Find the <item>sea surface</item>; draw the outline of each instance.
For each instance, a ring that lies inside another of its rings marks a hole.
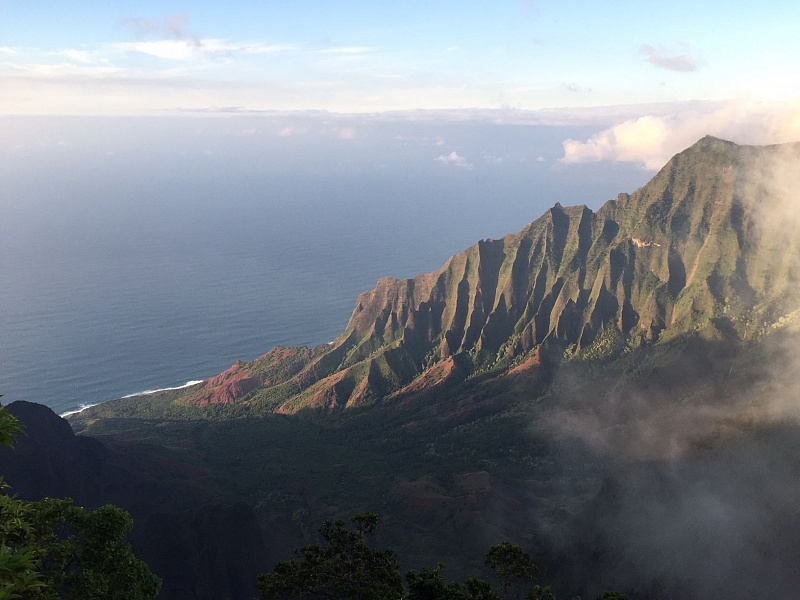
[[[562,140],[586,138],[600,127],[526,126],[479,122],[373,122],[367,119],[339,120],[320,115],[308,117],[273,117],[126,119],[0,119],[0,389],[4,404],[21,399],[43,403],[62,414],[102,401],[202,380],[224,370],[237,359],[250,360],[277,345],[314,345],[329,342],[343,331],[357,296],[383,276],[406,277],[438,268],[449,256],[480,240],[518,231],[556,202],[599,207],[605,200],[643,185],[653,174],[629,164],[560,165]]]

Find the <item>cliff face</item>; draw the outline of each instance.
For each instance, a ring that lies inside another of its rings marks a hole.
[[[673,158],[647,185],[631,194],[621,194],[595,212],[585,206],[563,207],[559,203],[519,232],[497,240],[484,240],[449,259],[439,270],[404,280],[383,277],[374,289],[360,294],[345,331],[333,344],[313,349],[277,349],[250,363],[240,363],[177,400],[183,404],[246,403],[260,412],[294,413],[300,411],[323,414],[419,392],[481,373],[502,375],[525,366],[538,369],[537,349],[548,345],[569,357],[603,358],[639,345],[657,343],[688,332],[711,338],[750,338],[792,318],[800,303],[800,229],[786,199],[794,193],[800,157],[800,145],[745,147],[708,137]]]
[[[615,327],[628,341],[652,340],[712,324],[743,337],[755,332],[746,328],[748,317],[768,312],[773,319],[795,300],[798,277],[798,227],[770,228],[759,212],[781,208],[768,187],[760,186],[756,178],[771,176],[765,171],[772,160],[793,160],[800,166],[800,147],[747,148],[708,137],[672,159],[650,183],[632,195],[622,194],[595,213],[585,206],[564,208],[558,204],[519,233],[496,240],[483,241],[449,260],[439,271],[403,281],[383,278],[375,289],[360,296],[348,326],[368,354],[375,343],[435,344],[441,357],[461,352],[517,355],[553,338],[580,349],[591,345],[602,328]]]

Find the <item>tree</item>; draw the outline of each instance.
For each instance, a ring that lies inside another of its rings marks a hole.
[[[528,592],[529,593],[525,596],[525,600],[556,600],[556,597],[552,590],[551,586],[542,587],[542,586],[537,585]],[[580,600],[580,597],[572,599],[575,600]]]
[[[523,581],[535,582],[538,569],[532,561],[531,556],[522,547],[506,541],[500,544],[492,546],[487,553],[484,564],[494,570],[501,583],[502,597],[507,600],[511,597],[519,597],[522,591],[518,588]]]
[[[9,448],[13,447],[13,439],[20,433],[22,428],[20,422],[12,415],[6,411],[0,405],[0,446],[4,446]]]
[[[406,575],[406,581],[408,585],[408,593],[405,600],[499,600],[499,596],[493,591],[487,581],[473,578],[467,579],[464,583],[446,582],[442,573],[444,567],[444,563],[439,563],[435,569],[422,568],[419,572],[409,571]]]
[[[319,529],[326,546],[310,545],[295,551],[289,560],[277,563],[272,572],[260,576],[257,586],[264,600],[286,600],[294,598],[312,598],[322,600],[376,600],[399,599],[403,594],[403,587],[396,558],[392,549],[381,551],[368,547],[365,538],[374,534],[380,519],[375,513],[367,513],[351,518],[355,526],[353,531],[347,529],[343,521],[327,522]]]
[[[0,492],[0,600],[22,599],[39,600],[63,599],[100,600],[153,600],[160,589],[161,582],[144,563],[136,558],[125,538],[133,523],[129,513],[109,504],[90,512],[72,505],[71,500],[47,498],[39,501],[26,501]],[[10,447],[14,437],[21,429],[19,421],[0,407],[0,443]],[[7,487],[0,478],[0,487]]]
[[[493,591],[490,585],[486,580],[473,578],[469,578],[465,581],[464,586],[467,594],[466,596],[467,600],[499,600],[499,596]]]
[[[405,578],[407,583],[408,591],[407,600],[443,600],[451,596],[446,595],[451,591],[442,573],[444,567],[444,563],[439,563],[434,569],[424,568],[419,571],[411,571],[407,572]]]
[[[602,594],[596,597],[595,600],[628,600],[627,596],[619,592],[613,591],[607,591]]]
[[[447,582],[443,574],[445,564],[439,563],[436,567],[408,571],[405,576],[408,591],[405,595],[395,556],[391,549],[380,551],[368,547],[364,538],[373,534],[380,518],[372,512],[353,517],[354,531],[347,530],[343,521],[326,522],[319,531],[326,544],[306,546],[293,552],[291,559],[277,563],[272,572],[259,576],[258,587],[263,600],[287,600],[296,599],[333,600],[502,600],[487,580],[468,577],[464,582]],[[551,587],[533,586],[523,598],[523,582],[534,582],[538,569],[527,552],[522,547],[506,542],[489,548],[484,565],[494,570],[502,585],[502,598],[522,598],[526,600],[557,600]],[[594,600],[628,600],[623,596],[615,592],[608,592]]]
[[[19,598],[24,594],[34,598],[45,585],[42,575],[39,570],[41,559],[39,549],[28,541],[33,533],[33,526],[28,522],[29,510],[25,505],[7,496],[3,491],[9,487],[0,476],[0,600]],[[0,445],[13,449],[13,440],[20,432],[22,428],[20,422],[0,406]]]

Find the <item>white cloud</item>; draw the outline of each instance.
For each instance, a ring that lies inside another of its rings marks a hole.
[[[455,150],[448,155],[441,155],[433,160],[440,162],[444,164],[451,165],[455,167],[466,169],[472,169],[473,165],[470,163],[463,157],[457,154]]]
[[[237,44],[230,44],[222,43],[217,46],[213,43],[206,47],[203,40],[203,45],[208,51],[221,52],[227,54],[247,54],[251,55],[262,54],[269,54],[288,51],[296,49],[296,46],[289,44],[265,44],[259,43]],[[208,42],[214,42],[217,40],[208,40]]]
[[[138,36],[156,36],[168,39],[180,39],[185,37],[184,28],[189,19],[182,15],[173,15],[165,18],[163,24],[154,21],[148,18],[125,18],[120,23],[133,29],[134,33]]]
[[[586,94],[592,92],[592,89],[593,88],[579,85],[573,82],[564,82],[562,85],[564,89],[571,93],[578,94]]]
[[[337,136],[341,140],[350,140],[355,138],[356,134],[355,129],[346,127],[340,129]]]
[[[259,43],[231,43],[223,39],[191,39],[187,40],[166,40],[116,43],[109,46],[115,50],[139,53],[167,60],[183,60],[212,55],[244,55],[267,54],[291,50],[295,46],[276,44],[271,45]]]
[[[8,55],[17,54],[17,51],[9,47],[4,46],[0,46],[0,54],[4,54]]]
[[[800,105],[781,103],[761,103],[749,101],[733,101],[725,103],[697,105],[689,104],[670,114],[664,115],[648,115],[626,120],[600,132],[584,142],[570,139],[563,142],[564,155],[559,161],[563,163],[582,163],[606,160],[621,162],[635,162],[647,169],[656,170],[663,166],[670,157],[706,135],[712,135],[742,144],[771,144],[800,140]]]
[[[66,49],[61,52],[61,54],[73,60],[79,62],[86,63],[93,62],[94,56],[92,52],[78,50],[76,49]]]
[[[122,51],[134,52],[169,60],[183,60],[197,55],[198,46],[191,42],[176,40],[163,40],[161,41],[135,42],[118,43],[112,44],[112,48]]]
[[[122,76],[127,72],[123,69],[109,66],[97,66],[79,65],[67,63],[57,64],[30,64],[17,67],[17,75],[37,80],[59,82],[70,81],[77,84],[87,81],[93,81]]]
[[[649,45],[641,45],[640,52],[648,56],[646,60],[656,67],[677,72],[687,72],[696,71],[700,66],[698,61],[689,54],[672,54],[666,49],[660,46],[656,47]]]
[[[656,169],[663,165],[664,146],[667,139],[667,125],[663,117],[644,116],[634,120],[629,120],[601,132],[584,142],[568,139],[563,143],[565,154],[561,161],[565,163],[592,162],[609,159],[616,161],[631,161],[642,162],[647,169]]]

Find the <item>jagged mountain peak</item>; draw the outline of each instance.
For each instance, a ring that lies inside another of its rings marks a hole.
[[[483,371],[500,376],[527,364],[539,369],[538,350],[547,344],[570,356],[597,359],[685,334],[743,339],[761,334],[793,316],[800,305],[800,228],[770,228],[763,216],[772,210],[773,157],[789,155],[790,164],[800,166],[799,146],[743,147],[708,135],[672,158],[644,187],[606,202],[596,213],[586,206],[563,206],[558,202],[518,233],[481,241],[448,259],[440,269],[407,279],[381,278],[373,289],[359,295],[345,331],[333,344],[302,352],[274,351],[251,363],[238,365],[182,397],[181,402],[211,404],[217,396],[227,403],[247,403],[262,410],[290,413],[306,410],[325,413],[445,386]]]

